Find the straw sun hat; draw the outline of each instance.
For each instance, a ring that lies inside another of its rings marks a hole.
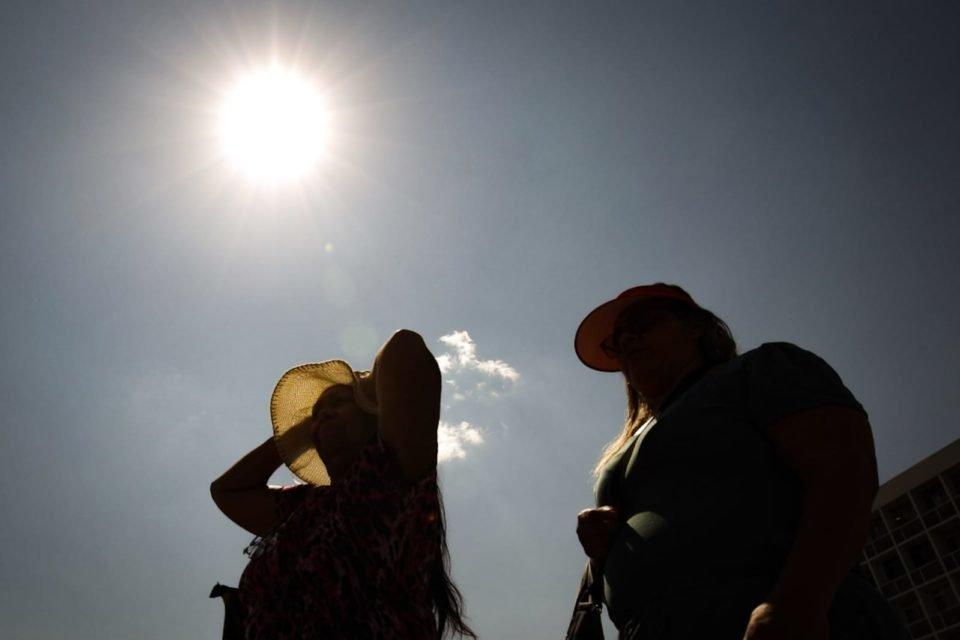
[[[354,371],[347,362],[340,360],[330,360],[324,362],[300,365],[289,370],[279,380],[271,396],[270,410],[275,442],[282,461],[299,478],[313,485],[326,485],[330,483],[329,474],[314,445],[309,420],[313,407],[322,393],[332,386],[343,385],[352,387],[358,406],[368,413],[377,414],[377,406],[362,394],[357,382],[370,373],[363,371]]]

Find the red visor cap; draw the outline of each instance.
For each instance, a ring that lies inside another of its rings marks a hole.
[[[620,364],[618,360],[607,355],[600,346],[612,334],[616,320],[625,309],[645,300],[660,299],[676,300],[696,309],[702,309],[688,293],[679,286],[661,283],[638,286],[626,290],[613,299],[599,306],[589,313],[580,324],[575,335],[575,351],[580,360],[588,367],[599,371],[610,372],[620,371]]]

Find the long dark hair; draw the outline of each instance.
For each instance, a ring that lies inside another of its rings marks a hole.
[[[465,621],[463,597],[450,576],[450,557],[446,537],[446,521],[442,493],[438,485],[437,490],[437,511],[435,515],[438,528],[438,542],[439,552],[435,560],[429,569],[428,588],[432,606],[437,624],[437,640],[441,640],[446,635],[466,637],[477,639],[478,637]],[[376,434],[377,426],[377,415],[365,413],[368,424]]]
[[[438,519],[439,553],[430,570],[428,586],[437,623],[438,633],[436,638],[441,639],[447,634],[477,639],[477,635],[465,622],[463,608],[463,597],[450,576],[450,560],[446,537],[445,511],[441,492],[438,487],[437,493],[438,501]]]
[[[698,346],[704,364],[710,366],[730,361],[737,355],[737,345],[727,324],[710,311],[700,308],[691,307],[681,302],[666,299],[664,303],[667,310],[678,318],[695,323],[701,330]],[[653,416],[645,398],[625,380],[627,407],[624,425],[619,435],[606,445],[593,471],[594,475],[598,476],[609,462],[626,444],[642,425]]]

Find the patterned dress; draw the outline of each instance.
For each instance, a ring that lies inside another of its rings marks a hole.
[[[439,557],[439,501],[435,471],[412,483],[403,483],[395,463],[379,438],[365,448],[358,462],[345,479],[325,488],[299,484],[282,490],[277,501],[283,522],[271,533],[258,541],[240,581],[238,596],[245,610],[246,640],[330,639],[373,640],[436,638],[437,628],[429,592],[429,569]]]

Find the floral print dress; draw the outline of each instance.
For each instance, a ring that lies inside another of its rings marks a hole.
[[[283,489],[277,500],[282,522],[271,534],[255,541],[250,561],[241,577],[238,595],[245,611],[246,640],[330,639],[373,640],[436,638],[437,627],[429,591],[430,568],[440,559],[439,499],[435,472],[406,484],[379,438],[366,447],[348,476],[331,486],[297,485]]]

